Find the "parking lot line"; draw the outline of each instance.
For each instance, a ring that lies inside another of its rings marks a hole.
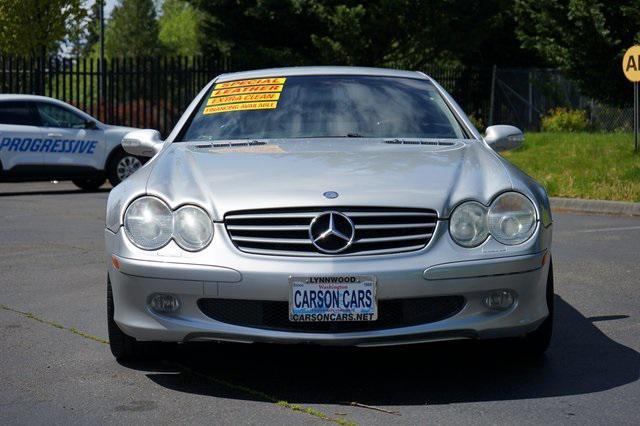
[[[207,380],[234,390],[240,391],[254,397],[259,398],[291,411],[304,414],[341,425],[346,426],[356,425],[356,423],[341,419],[333,418],[318,410],[300,405],[290,403],[258,390],[253,389],[249,387],[237,384],[205,374],[201,373],[186,366],[180,363],[165,362],[165,365],[176,368],[184,372]],[[106,345],[110,342],[102,337],[95,336],[72,327],[68,327],[53,321],[42,318],[30,312],[23,311],[1,304],[0,309],[17,314],[25,318],[62,330],[67,331],[78,336]]]

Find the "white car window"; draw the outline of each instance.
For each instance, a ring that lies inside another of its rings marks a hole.
[[[37,108],[42,121],[42,125],[46,127],[69,128],[74,128],[78,129],[85,128],[85,119],[82,117],[71,111],[53,104],[43,103],[37,103]]]

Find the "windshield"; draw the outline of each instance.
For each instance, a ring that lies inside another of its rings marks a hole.
[[[450,110],[432,83],[427,80],[406,78],[359,76],[311,76],[281,77],[277,77],[218,83],[200,107],[181,139],[187,141],[212,141],[217,140],[342,137],[399,138],[465,138],[464,133]]]

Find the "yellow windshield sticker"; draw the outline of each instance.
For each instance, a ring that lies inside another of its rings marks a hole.
[[[216,97],[210,98],[207,103],[207,106],[216,105],[244,102],[267,101],[276,101],[280,98],[280,93],[259,93],[257,94],[251,94],[235,95]]]
[[[211,95],[211,97],[230,95],[238,94],[251,93],[260,93],[277,92],[281,92],[283,88],[283,85],[260,85],[258,86],[249,86],[239,87],[220,89],[214,89]]]
[[[278,106],[276,101],[272,101],[270,102],[248,102],[231,104],[223,105],[209,106],[204,108],[203,115],[212,114],[225,112],[238,111],[251,110],[274,109]]]
[[[263,78],[261,79],[241,80],[219,83],[215,84],[215,89],[219,89],[236,87],[247,86],[259,85],[280,84],[284,84],[287,78]]]
[[[206,106],[203,111],[204,115],[226,112],[252,110],[265,110],[278,108],[277,107],[286,79],[283,77],[274,77],[272,78],[267,78],[244,80],[239,80],[221,83],[217,83],[214,87]]]

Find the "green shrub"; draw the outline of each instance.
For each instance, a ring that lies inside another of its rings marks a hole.
[[[542,130],[550,132],[580,132],[588,129],[589,124],[586,111],[582,110],[572,110],[565,108],[556,108],[551,110],[549,114],[541,119]]]
[[[481,118],[477,117],[472,113],[468,117],[472,123],[476,128],[479,132],[483,133],[485,129],[485,127],[484,123]]]

